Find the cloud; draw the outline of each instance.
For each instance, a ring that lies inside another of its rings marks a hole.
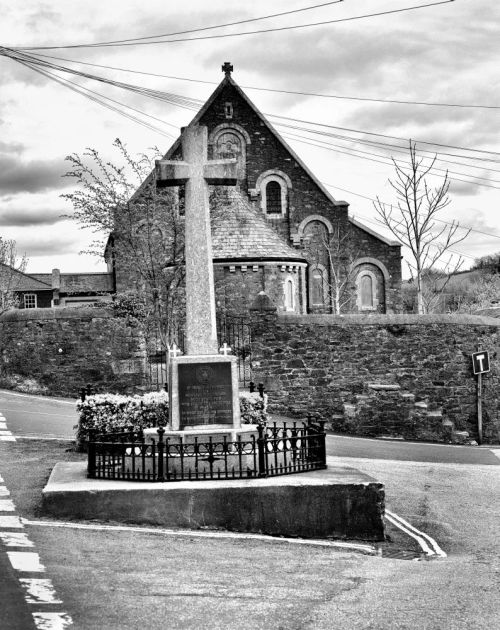
[[[61,221],[62,210],[51,207],[37,206],[38,207],[11,208],[5,209],[3,205],[0,205],[0,226],[19,227],[49,225],[53,225]]]
[[[0,154],[14,153],[18,155],[24,152],[26,148],[24,144],[17,142],[11,142],[7,143],[0,140]]]
[[[47,27],[47,25],[53,27],[61,23],[62,16],[61,13],[54,11],[50,5],[46,3],[41,3],[38,7],[31,12],[29,14],[26,18],[26,24],[32,32],[43,34]]]
[[[53,189],[59,189],[67,187],[67,181],[61,176],[68,170],[63,160],[58,159],[45,161],[41,160],[37,160],[26,162],[20,160],[10,155],[0,155],[0,195],[4,195],[9,193],[34,192],[38,192]]]
[[[481,186],[476,183],[463,180],[451,179],[449,191],[451,196],[475,196],[481,191],[487,190],[487,188]]]

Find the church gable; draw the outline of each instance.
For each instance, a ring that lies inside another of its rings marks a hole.
[[[189,125],[206,126],[208,134],[208,159],[236,158],[238,187],[231,202],[224,201],[224,187],[214,189],[212,208],[213,258],[221,273],[229,274],[236,287],[237,260],[241,262],[241,283],[248,268],[252,268],[256,287],[251,287],[246,279],[244,298],[261,283],[261,289],[269,291],[268,280],[276,273],[275,292],[285,309],[300,312],[337,312],[340,297],[335,298],[338,270],[333,270],[331,252],[324,249],[332,244],[332,235],[349,235],[349,251],[347,255],[336,253],[337,259],[341,261],[341,275],[348,274],[347,282],[342,282],[342,291],[351,292],[349,298],[343,301],[342,312],[393,312],[398,310],[401,278],[400,246],[384,238],[348,217],[348,203],[335,200],[253,104],[231,77],[232,66],[224,64],[225,77]],[[180,137],[165,155],[167,160],[183,159]],[[174,190],[177,208],[173,213],[179,218],[182,206],[183,187]],[[283,301],[287,282],[292,282],[295,298]],[[265,272],[255,263],[272,264]],[[315,251],[310,244],[323,234]],[[218,214],[218,205],[224,206],[222,214]],[[299,274],[296,278],[288,277],[288,273]]]

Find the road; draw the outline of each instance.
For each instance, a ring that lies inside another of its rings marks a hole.
[[[65,443],[48,441],[42,449],[33,439],[0,442],[0,472],[5,478],[4,492],[9,489],[20,516],[29,520],[25,530],[47,569],[61,603],[50,608],[73,616],[76,629],[128,630],[157,628],[159,619],[169,619],[169,628],[194,630],[202,627],[247,630],[287,629],[300,630],[448,630],[488,630],[500,626],[500,553],[497,548],[500,531],[500,484],[498,448],[453,446],[355,438],[327,435],[328,465],[347,463],[385,483],[387,507],[433,537],[448,554],[448,558],[419,562],[368,556],[274,542],[261,543],[244,539],[199,538],[162,532],[99,529],[99,523],[89,523],[86,530],[76,530],[74,524],[57,525],[40,519],[39,498],[47,473],[64,452]],[[72,438],[75,419],[74,401],[45,399],[0,391],[0,408],[8,428],[18,437]],[[0,562],[0,614],[7,596],[17,609],[20,593],[13,577]],[[20,626],[17,619],[0,616],[0,627],[10,630],[30,629],[28,618]],[[49,466],[48,451],[53,453]]]
[[[359,458],[438,463],[448,463],[490,465],[500,466],[500,458],[495,456],[493,448],[405,442],[401,440],[381,440],[349,437],[329,434],[327,438],[327,455],[348,458]],[[0,390],[0,411],[5,416],[9,430],[17,437],[34,437],[74,439],[75,433],[73,428],[77,421],[75,406],[75,400],[47,398]],[[500,456],[500,445],[496,451]]]
[[[34,437],[74,439],[75,435],[74,426],[78,420],[74,400],[59,398],[49,398],[18,393],[4,390],[0,390],[0,412],[5,416],[9,430],[17,437]]]

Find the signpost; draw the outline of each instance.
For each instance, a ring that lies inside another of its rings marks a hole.
[[[477,352],[472,354],[473,371],[477,378],[477,410],[478,432],[478,441],[480,445],[482,442],[482,374],[490,371],[489,352]]]

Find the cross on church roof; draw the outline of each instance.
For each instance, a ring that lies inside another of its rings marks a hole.
[[[229,62],[225,62],[222,66],[222,70],[225,74],[228,78],[233,70],[233,65]]]

